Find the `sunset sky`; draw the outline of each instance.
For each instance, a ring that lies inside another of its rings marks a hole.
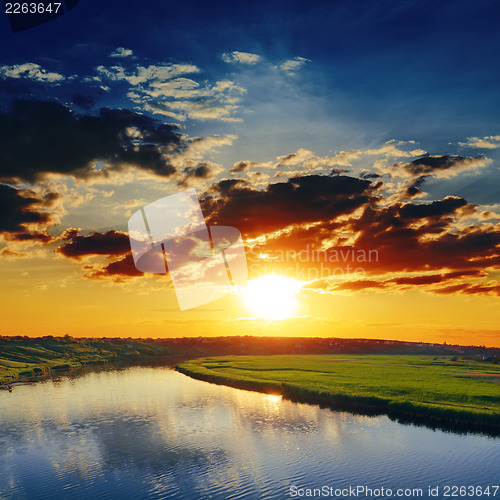
[[[13,34],[6,16],[0,17],[0,334],[147,337],[270,335],[355,337],[500,346],[500,58],[499,6],[497,1],[265,1],[246,3],[208,2],[146,2],[81,0],[75,8],[57,20]],[[235,226],[241,232],[247,255],[250,283],[209,304],[180,312],[170,276],[139,272],[134,266],[128,236],[128,220],[135,211],[159,198],[195,187],[207,225]]]

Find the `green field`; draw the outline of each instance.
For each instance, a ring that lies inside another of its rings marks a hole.
[[[340,409],[352,409],[367,413],[371,410],[403,418],[466,424],[471,426],[482,425],[500,429],[500,365],[481,361],[441,359],[433,356],[385,355],[286,355],[282,356],[231,356],[206,358],[182,363],[177,366],[178,370],[193,377],[232,386],[265,392],[273,392],[297,399],[327,404]]]

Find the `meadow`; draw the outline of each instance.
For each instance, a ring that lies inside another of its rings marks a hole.
[[[401,355],[328,355],[241,356],[210,357],[181,363],[176,367],[179,371],[195,378],[246,389],[278,394],[293,399],[323,404],[338,409],[346,409],[368,414],[383,413],[398,419],[420,420],[442,424],[464,424],[472,428],[484,426],[500,430],[500,365],[489,362],[452,358],[440,358],[435,356]]]

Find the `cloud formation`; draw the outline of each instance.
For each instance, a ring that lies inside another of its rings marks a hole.
[[[94,255],[102,255],[113,256],[122,255],[130,251],[130,245],[128,235],[114,230],[110,230],[105,233],[94,232],[88,235],[79,235],[79,229],[68,229],[62,235],[62,239],[68,241],[56,249],[57,252],[66,257],[79,260],[85,256]]]
[[[473,137],[468,138],[466,142],[459,142],[459,145],[463,147],[467,147],[479,149],[495,149],[500,147],[500,134],[495,136],[487,136],[483,138]]]
[[[253,65],[261,61],[261,57],[257,54],[246,52],[236,51],[228,53],[223,53],[221,56],[222,60],[227,63],[239,63],[244,64]]]
[[[363,154],[367,155],[384,156],[387,158],[394,157],[411,157],[420,156],[426,154],[426,151],[420,148],[409,150],[402,149],[401,146],[407,145],[411,147],[415,147],[415,141],[401,141],[393,139],[386,142],[381,146],[377,148],[373,148],[363,151]]]
[[[296,58],[289,59],[282,62],[278,67],[283,71],[290,75],[292,75],[297,71],[303,67],[306,63],[311,61],[309,59],[302,57],[294,57]]]
[[[208,180],[212,179],[223,170],[221,166],[213,162],[208,161],[196,162],[189,161],[183,172],[181,180],[179,181],[179,185],[185,187],[189,187],[201,184]]]
[[[98,79],[105,79],[114,82],[126,82],[131,87],[127,94],[128,98],[144,110],[180,121],[188,119],[204,120],[241,121],[234,114],[238,108],[237,104],[245,90],[230,80],[222,80],[211,83],[206,82],[202,85],[186,75],[200,74],[200,70],[197,66],[190,64],[161,64],[147,66],[135,65],[128,69],[121,65],[106,67],[100,65],[97,69],[99,75]]]
[[[485,166],[492,162],[491,160],[482,155],[474,157],[463,157],[455,155],[451,156],[446,155],[444,156],[425,156],[408,163],[400,165],[408,174],[414,177],[425,175],[433,175],[439,177],[450,177],[458,172],[469,170],[474,170]]]
[[[323,220],[329,220],[338,216],[350,213],[362,205],[376,201],[376,187],[369,181],[341,175],[333,177],[329,176],[311,175],[310,176],[296,177],[287,181],[269,184],[265,190],[258,190],[251,187],[247,181],[240,179],[226,179],[215,184],[212,188],[213,194],[207,196],[202,202],[202,209],[209,222],[236,227],[246,236],[255,236],[281,229],[291,224],[296,225]]]
[[[493,281],[486,284],[476,283],[471,283],[469,280],[487,277],[487,273],[477,269],[449,272],[434,274],[411,275],[389,279],[363,279],[347,280],[340,282],[335,282],[325,279],[315,281],[307,285],[306,288],[318,291],[339,292],[345,291],[356,292],[367,290],[381,290],[395,292],[399,292],[414,288],[422,289],[432,293],[441,294],[460,293],[471,294],[475,293],[500,295],[500,283]]]
[[[200,71],[197,66],[190,64],[162,64],[158,65],[154,65],[144,66],[138,65],[128,72],[123,66],[111,66],[113,67],[98,66],[97,71],[103,77],[113,81],[125,81],[134,86],[146,83],[153,85],[162,83],[184,74],[199,73]]]
[[[116,58],[124,58],[129,57],[133,55],[133,51],[131,49],[127,49],[123,47],[119,47],[113,51],[109,54],[109,57]]]
[[[21,79],[21,78],[44,83],[59,83],[66,79],[65,76],[55,72],[49,72],[41,67],[39,64],[31,63],[25,63],[16,65],[8,66],[9,65],[0,66],[0,75],[4,78]]]
[[[58,194],[52,193],[46,199],[29,190],[22,190],[8,185],[0,184],[0,234],[5,239],[11,241],[29,241],[33,240],[44,244],[51,242],[54,238],[47,233],[48,227],[54,223],[52,216],[46,209]]]
[[[167,177],[175,173],[175,169],[168,160],[168,155],[182,151],[186,145],[174,125],[160,124],[147,116],[123,109],[102,108],[97,115],[78,115],[62,104],[52,101],[19,100],[13,103],[10,111],[0,112],[0,133],[6,144],[0,151],[0,180],[23,180],[33,182],[41,179],[48,174],[67,174],[84,179],[96,175],[102,175],[108,169],[118,170],[133,166],[155,175]],[[96,165],[98,161],[102,162],[99,170]]]
[[[85,277],[91,279],[110,279],[117,282],[122,282],[129,278],[133,278],[143,276],[143,272],[136,269],[131,252],[122,258],[111,262],[101,267],[88,265],[83,267],[86,272]]]
[[[118,282],[122,282],[127,278],[131,278],[144,275],[144,273],[136,269],[131,252],[129,238],[127,234],[119,231],[111,230],[104,233],[95,231],[87,235],[80,235],[80,229],[76,229],[70,228],[61,234],[60,240],[66,242],[56,248],[56,252],[65,257],[75,260],[81,260],[89,256],[105,256],[111,261],[103,265],[93,264],[85,264],[83,268],[86,278],[91,279],[110,279]]]

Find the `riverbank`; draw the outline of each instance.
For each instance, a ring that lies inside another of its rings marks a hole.
[[[291,400],[317,404],[335,409],[370,415],[384,414],[395,420],[421,424],[434,428],[441,428],[464,432],[477,431],[500,436],[500,365],[481,361],[441,359],[434,356],[412,356],[356,355],[347,357],[338,355],[295,355],[291,356],[262,356],[214,357],[179,363],[175,368],[180,372],[197,379],[247,390],[277,394]]]
[[[0,338],[0,389],[7,389],[7,384],[36,381],[62,373],[77,371],[87,367],[97,367],[101,365],[124,364],[136,364],[166,362],[174,362],[180,359],[188,359],[188,353],[186,349],[151,340],[135,339],[79,339],[68,337],[20,338],[6,337]],[[190,351],[189,357],[193,356]]]

